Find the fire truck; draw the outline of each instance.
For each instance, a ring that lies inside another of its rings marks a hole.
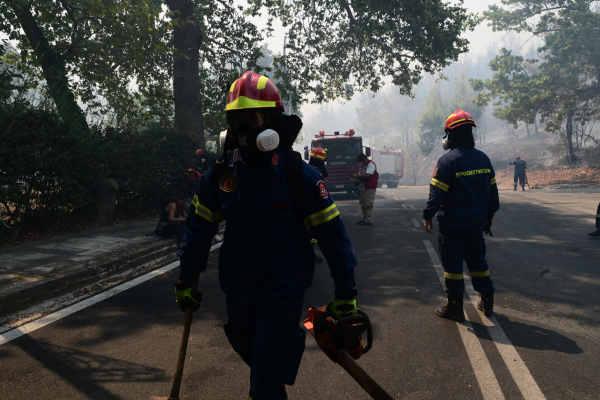
[[[329,191],[334,192],[346,191],[349,195],[354,192],[358,194],[358,189],[355,185],[355,180],[349,176],[360,172],[360,166],[356,160],[358,153],[364,153],[368,157],[372,156],[370,147],[365,147],[363,152],[362,137],[356,135],[353,129],[351,129],[342,135],[337,131],[327,136],[324,131],[320,131],[311,141],[311,148],[322,147],[327,150],[327,167],[328,177],[324,179]],[[307,145],[304,149],[304,159],[309,160],[309,150]]]
[[[385,146],[382,150],[373,149],[372,154],[372,161],[376,164],[379,175],[378,183],[378,187],[382,187],[385,182],[388,188],[397,188],[399,181],[403,178],[404,170],[404,154],[402,150],[387,149]]]

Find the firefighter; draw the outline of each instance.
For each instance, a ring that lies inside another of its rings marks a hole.
[[[595,238],[600,238],[600,204],[599,204],[597,209],[596,218],[596,230],[593,232],[588,234],[590,237]]]
[[[356,302],[354,298],[354,268],[357,262],[353,245],[348,236],[338,210],[319,173],[303,161],[298,153],[292,152],[291,147],[302,125],[299,117],[286,115],[279,91],[271,80],[252,71],[248,71],[231,85],[226,101],[227,132],[222,135],[223,158],[217,159],[204,176],[194,198],[178,257],[180,261],[179,276],[175,283],[177,302],[183,311],[188,305],[197,310],[199,298],[191,290],[191,278],[206,269],[212,238],[217,232],[220,221],[227,221],[223,244],[219,253],[219,282],[226,295],[227,322],[223,328],[231,346],[251,369],[249,398],[255,400],[286,400],[285,386],[294,384],[305,345],[305,333],[299,326],[303,310],[304,295],[312,282],[315,260],[309,244],[308,228],[319,242],[320,248],[327,260],[335,287],[334,299],[328,305],[337,318],[356,314]],[[299,166],[297,180],[292,176],[293,166]],[[294,195],[299,187],[302,193],[301,199]]]
[[[356,179],[355,186],[358,186],[360,191],[359,198],[359,203],[361,207],[362,215],[362,219],[356,223],[357,225],[364,226],[371,226],[373,221],[373,208],[377,186],[378,186],[378,174],[376,164],[363,153],[359,153],[357,157],[357,161],[361,165],[361,169],[359,173],[349,175],[353,178]]]
[[[477,308],[487,316],[493,316],[494,292],[495,288],[491,280],[488,266],[485,257],[486,249],[483,236],[484,232],[492,237],[491,228],[493,215],[499,208],[499,199],[494,170],[488,157],[482,152],[474,148],[475,144],[471,128],[476,126],[471,116],[463,110],[457,110],[446,119],[443,146],[445,150],[451,150],[439,159],[431,180],[429,198],[423,213],[427,233],[433,233],[432,219],[437,212],[439,224],[438,246],[445,277],[447,303],[435,308],[436,315],[457,321],[464,321],[463,294],[465,289],[463,275],[463,259],[466,263],[475,289],[480,295]]]
[[[328,177],[328,174],[326,168],[327,149],[321,147],[317,147],[312,149],[310,154],[309,165],[313,166],[323,177]]]
[[[519,182],[522,188],[522,191],[526,191],[524,187],[526,182],[526,173],[525,169],[527,169],[526,162],[517,156],[515,161],[510,162],[510,165],[515,165],[514,176],[514,191],[517,191],[517,183]]]

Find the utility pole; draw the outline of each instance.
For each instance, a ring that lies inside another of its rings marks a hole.
[[[291,98],[289,98],[288,101],[288,105],[286,108],[285,101],[284,102],[284,106],[288,115],[290,115],[292,114],[291,109]],[[286,51],[286,44],[287,36],[284,35],[283,53],[284,59],[285,61]],[[284,63],[285,69],[284,73],[287,75],[287,67],[286,63]]]

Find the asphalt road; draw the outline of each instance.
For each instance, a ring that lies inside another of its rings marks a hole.
[[[362,228],[354,224],[361,213],[356,199],[342,194],[333,194],[357,251],[359,263],[356,269],[359,307],[369,314],[374,324],[374,349],[358,361],[393,397],[405,399],[600,399],[600,240],[589,239],[586,234],[593,230],[593,215],[600,197],[599,190],[501,192],[501,208],[493,224],[494,237],[487,239],[488,260],[496,290],[496,319],[487,320],[466,300],[467,323],[461,324],[435,317],[433,310],[443,299],[444,292],[438,277],[439,266],[428,242],[436,248],[436,236],[422,230],[421,211],[428,193],[426,188],[383,189],[377,191],[374,226]],[[5,399],[146,399],[148,395],[168,396],[183,316],[175,304],[172,283],[177,273],[175,269],[0,346],[0,398]],[[221,327],[226,319],[224,297],[218,286],[216,251],[211,254],[208,271],[200,278],[205,300],[193,323],[181,394],[182,399],[247,399],[249,370],[230,347]],[[289,399],[365,399],[369,398],[342,368],[328,360],[310,336],[295,386],[288,387]],[[305,296],[306,310],[311,305],[325,305],[333,296],[333,285],[326,263],[317,266],[314,283]]]

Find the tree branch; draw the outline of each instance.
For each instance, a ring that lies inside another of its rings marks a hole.
[[[405,57],[414,61],[414,57],[406,54],[402,54],[397,52],[392,48],[388,45],[384,43],[380,40],[374,37],[365,29],[361,28],[361,31],[366,34],[369,39],[373,42],[377,44],[382,50],[386,52],[393,57],[398,61],[402,63],[406,62]],[[359,22],[355,19],[348,3],[344,2],[343,6],[346,11],[350,21],[350,29],[355,30],[354,26],[364,27],[364,24]]]

